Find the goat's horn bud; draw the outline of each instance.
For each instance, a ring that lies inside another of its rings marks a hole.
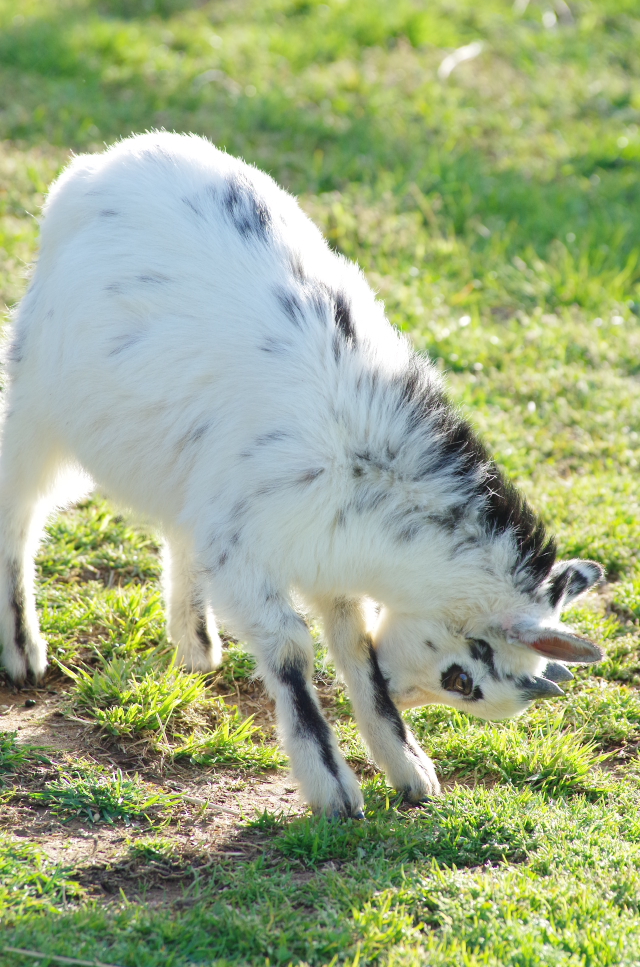
[[[546,667],[544,673],[544,678],[552,682],[562,682],[572,680],[574,677],[572,673],[566,666],[559,662],[549,662]]]
[[[530,701],[540,698],[549,698],[565,694],[561,688],[554,682],[545,678],[535,677],[537,678],[525,678],[519,682],[519,687],[526,697]]]

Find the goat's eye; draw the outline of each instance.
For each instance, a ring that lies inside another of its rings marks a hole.
[[[466,696],[471,693],[473,686],[473,682],[471,678],[468,674],[461,672],[456,678],[452,685],[452,690],[457,691]]]
[[[442,677],[442,685],[445,690],[458,692],[464,696],[469,696],[473,690],[473,681],[472,677],[461,669],[460,666],[454,665],[446,671]]]

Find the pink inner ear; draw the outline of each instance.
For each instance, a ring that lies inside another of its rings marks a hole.
[[[601,660],[604,656],[604,652],[595,644],[588,640],[573,636],[569,638],[550,636],[527,642],[530,648],[547,657],[569,662],[593,662]]]

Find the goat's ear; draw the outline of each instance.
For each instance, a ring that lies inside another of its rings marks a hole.
[[[550,659],[570,663],[592,663],[600,661],[604,656],[604,651],[596,644],[588,639],[557,628],[548,628],[532,625],[516,625],[510,629],[509,637],[513,640],[528,647],[541,655]]]
[[[565,605],[601,581],[604,577],[604,569],[600,564],[587,560],[576,559],[557,563],[552,570],[547,595],[552,608]]]

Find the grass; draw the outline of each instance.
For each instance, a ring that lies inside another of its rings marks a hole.
[[[154,126],[199,132],[267,170],[296,195],[336,248],[359,263],[386,304],[390,319],[446,372],[451,394],[472,418],[498,458],[557,534],[562,555],[599,559],[611,584],[577,605],[566,619],[604,644],[608,656],[597,666],[578,670],[564,700],[535,706],[515,722],[485,724],[448,709],[427,708],[407,714],[446,784],[444,799],[408,810],[377,774],[352,722],[348,698],[319,650],[315,684],[348,759],[364,780],[367,822],[328,823],[292,806],[268,701],[254,678],[255,662],[242,642],[228,641],[223,666],[213,677],[188,676],[173,666],[164,626],[158,541],[98,495],[52,521],[38,560],[38,606],[53,662],[45,691],[0,695],[0,967],[31,962],[5,946],[58,955],[128,967],[247,964],[413,967],[596,967],[640,963],[640,771],[637,753],[640,743],[640,392],[640,21],[634,0],[486,1],[243,0],[230,5],[217,0],[0,0],[0,297],[8,306],[20,298],[37,241],[36,215],[48,185],[73,151],[99,150],[104,142]],[[437,67],[453,49],[478,40],[483,51],[442,80]],[[24,693],[38,704],[24,710]]]
[[[109,774],[98,768],[80,765],[75,767],[72,772],[60,774],[46,785],[45,790],[30,793],[34,802],[47,806],[54,815],[68,819],[72,817],[85,817],[91,824],[99,822],[112,823],[117,820],[122,820],[129,824],[133,820],[144,820],[148,823],[152,823],[159,811],[165,811],[179,804],[179,796],[149,790],[136,774],[128,779],[119,769]]]

